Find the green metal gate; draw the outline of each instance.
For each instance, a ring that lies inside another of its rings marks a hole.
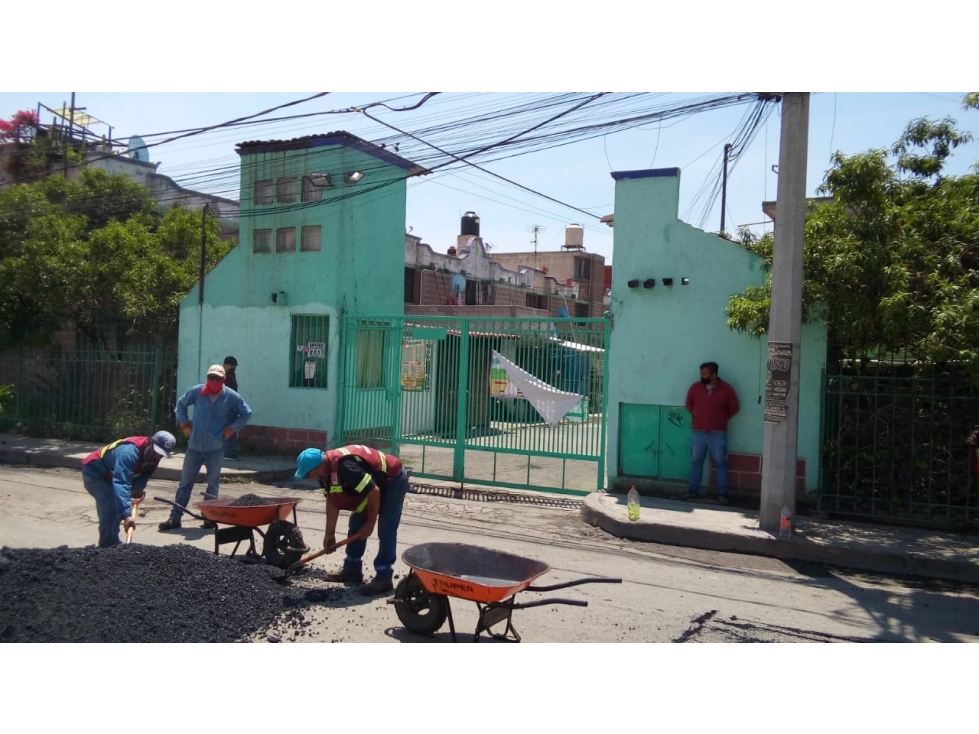
[[[456,318],[429,316],[397,316],[393,317],[347,317],[344,322],[338,435],[342,444],[361,443],[393,451],[412,469],[414,476],[507,487],[585,494],[605,486],[606,398],[608,325],[605,319]],[[581,396],[556,424],[548,424],[529,397],[516,390],[509,377],[515,366],[544,383],[544,388]]]

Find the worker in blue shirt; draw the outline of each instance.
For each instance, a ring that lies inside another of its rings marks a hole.
[[[223,365],[215,364],[208,369],[205,383],[196,385],[186,392],[177,402],[175,413],[177,422],[188,440],[180,483],[176,491],[175,504],[186,509],[191,496],[192,489],[202,465],[206,468],[206,483],[205,500],[218,498],[221,466],[226,438],[241,430],[251,418],[252,411],[239,394],[224,384],[226,375]],[[181,509],[173,507],[169,519],[159,524],[158,529],[163,532],[181,527]],[[204,521],[203,528],[213,528],[217,525],[211,521]],[[193,407],[193,420],[188,414],[189,407]]]
[[[135,521],[132,515],[132,501],[143,497],[149,479],[158,466],[161,458],[171,458],[171,453],[176,445],[175,437],[167,431],[159,431],[151,437],[141,436],[123,438],[93,452],[82,461],[82,474],[84,487],[95,499],[99,525],[99,548],[114,546],[120,542],[119,532],[121,521],[127,531],[135,528]]]

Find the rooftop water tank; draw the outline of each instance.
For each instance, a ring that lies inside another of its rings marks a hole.
[[[470,211],[465,213],[461,219],[461,235],[466,236],[479,236],[479,229],[480,221],[476,213]]]

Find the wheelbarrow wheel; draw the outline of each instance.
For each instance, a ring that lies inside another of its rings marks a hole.
[[[262,554],[268,564],[280,568],[287,568],[301,559],[306,548],[302,534],[299,527],[288,521],[279,521],[269,525],[268,529],[265,535]]]
[[[419,578],[412,573],[397,585],[395,595],[396,611],[399,619],[407,629],[417,634],[432,635],[444,624],[448,613],[448,600],[444,595],[434,594],[427,591]]]

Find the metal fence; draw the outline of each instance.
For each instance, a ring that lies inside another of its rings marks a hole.
[[[415,477],[444,478],[462,482],[583,494],[603,487],[605,480],[605,389],[608,328],[605,319],[394,317],[348,317],[344,323],[341,386],[341,443],[366,443],[391,449],[411,466]],[[510,385],[506,369],[520,368],[553,389],[581,397],[558,421],[547,422],[529,398]]]
[[[823,446],[818,509],[839,515],[946,529],[972,531],[979,529],[979,484],[971,468],[966,440],[975,424],[979,422],[979,392],[964,370],[930,365],[878,362],[841,364],[837,374],[823,374],[824,406],[822,420]]]
[[[146,435],[162,427],[172,427],[176,395],[176,357],[174,349],[164,348],[136,351],[64,350],[59,348],[35,349],[23,348],[0,353],[0,386],[8,386],[10,393],[0,411],[0,427],[6,430],[16,429],[28,435],[88,441],[107,441],[130,435]]]

